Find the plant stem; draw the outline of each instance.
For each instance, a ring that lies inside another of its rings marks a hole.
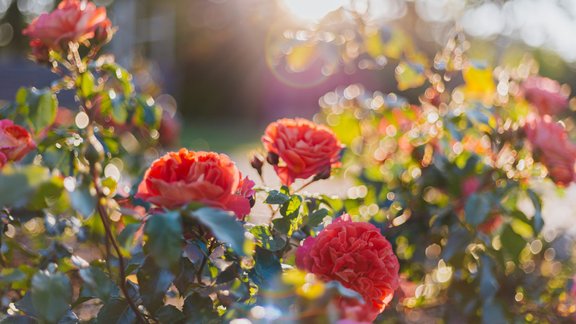
[[[119,274],[120,278],[119,283],[120,288],[126,299],[130,307],[137,317],[139,323],[150,323],[143,315],[136,304],[132,299],[128,291],[126,284],[127,277],[125,267],[125,261],[119,246],[112,232],[108,213],[105,206],[101,202],[101,200],[106,198],[99,183],[99,175],[95,165],[91,163],[90,168],[97,194],[97,208],[105,230],[106,238],[106,247],[108,258],[111,256],[110,245],[112,246],[117,255],[119,266]]]
[[[294,191],[295,193],[298,192],[302,191],[304,189],[313,183],[317,181],[317,180],[313,178],[313,179],[309,181],[303,185],[298,189]]]

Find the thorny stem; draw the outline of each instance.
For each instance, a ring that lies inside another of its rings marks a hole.
[[[119,286],[127,301],[130,307],[137,317],[139,323],[150,323],[143,315],[136,304],[132,299],[129,293],[126,285],[127,277],[125,267],[125,261],[119,246],[112,232],[109,215],[107,209],[101,202],[101,200],[106,198],[99,183],[99,175],[96,166],[91,163],[90,167],[91,173],[95,186],[98,200],[97,205],[98,212],[104,226],[106,237],[106,246],[107,258],[111,257],[110,244],[117,255],[119,266]],[[109,263],[107,259],[107,264]]]

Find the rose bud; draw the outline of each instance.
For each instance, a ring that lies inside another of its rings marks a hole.
[[[259,154],[255,153],[250,160],[250,163],[253,168],[257,171],[259,175],[262,175],[262,168],[264,164],[264,162],[262,156]]]
[[[274,165],[278,165],[279,161],[279,156],[277,154],[270,152],[269,152],[266,159],[269,164]]]
[[[329,165],[325,166],[320,172],[315,175],[313,179],[314,181],[327,179],[330,177],[331,173],[331,166]]]

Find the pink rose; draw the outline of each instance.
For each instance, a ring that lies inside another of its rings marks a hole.
[[[177,144],[179,140],[181,128],[181,124],[179,120],[175,116],[171,116],[166,110],[164,110],[161,121],[160,126],[158,130],[160,135],[159,140],[160,144],[165,147],[171,147]]]
[[[560,84],[556,81],[548,78],[537,76],[532,76],[525,80],[522,87],[526,99],[537,108],[540,115],[555,115],[563,111],[568,105],[568,95],[562,92]]]
[[[227,155],[210,152],[196,152],[182,149],[178,152],[170,152],[154,162],[146,172],[143,180],[139,185],[136,197],[161,207],[172,208],[177,208],[192,202],[200,203],[234,212],[239,219],[243,219],[251,210],[251,199],[254,194],[254,182],[244,177]]]
[[[550,176],[555,183],[561,185],[566,185],[574,180],[575,172],[574,168],[576,160],[576,146],[569,141],[565,130],[560,124],[553,122],[549,116],[545,116],[542,118],[530,118],[524,128],[528,139],[534,151],[539,153],[541,162],[545,165],[549,172]]]
[[[100,34],[109,29],[111,24],[106,14],[106,9],[103,7],[97,7],[91,2],[86,2],[78,0],[63,0],[53,12],[41,14],[23,31],[23,34],[33,39],[39,41],[48,47],[55,50],[60,50],[67,47],[68,42],[76,42],[81,43],[95,37],[97,31]]]
[[[399,284],[399,263],[391,245],[374,225],[362,222],[353,222],[348,215],[343,215],[319,233],[317,237],[308,237],[296,252],[296,265],[300,268],[314,274],[324,281],[336,280],[346,287],[359,293],[365,300],[364,304],[354,299],[341,298],[338,303],[343,318],[359,321],[373,321],[384,309],[392,299],[393,295]]]
[[[324,178],[329,177],[331,168],[339,166],[340,154],[342,145],[331,130],[325,126],[319,125],[305,119],[298,118],[296,119],[282,119],[270,124],[265,131],[262,141],[269,155],[269,161],[273,164],[276,172],[281,180],[282,184],[289,186],[298,178],[305,179],[315,175]]]
[[[36,147],[35,143],[32,139],[30,133],[21,126],[14,124],[11,120],[5,119],[0,121],[0,168],[9,161],[18,161],[21,159]]]

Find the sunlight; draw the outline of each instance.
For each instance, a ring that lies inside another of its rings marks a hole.
[[[295,16],[300,19],[311,21],[315,21],[319,20],[323,17],[330,12],[335,10],[341,7],[349,4],[349,0],[281,0],[281,2],[285,8]]]

